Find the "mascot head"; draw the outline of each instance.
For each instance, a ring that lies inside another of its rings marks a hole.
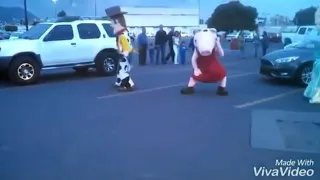
[[[315,24],[318,30],[320,31],[320,7],[318,7],[315,13]]]
[[[212,54],[214,50],[216,44],[217,38],[217,34],[216,29],[213,28],[209,29],[204,29],[197,31],[194,37],[194,44],[196,48],[200,55],[204,56],[208,56]]]
[[[122,12],[120,6],[114,6],[109,8],[108,8],[105,10],[106,14],[111,20],[111,26],[113,27],[114,31],[114,33],[117,33],[123,30],[127,29],[126,22],[124,16],[125,13],[126,15],[126,12]]]

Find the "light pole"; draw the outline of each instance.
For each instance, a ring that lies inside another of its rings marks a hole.
[[[26,31],[28,31],[28,15],[27,11],[28,13],[27,8],[27,0],[24,0],[24,17],[25,15],[24,19],[25,17],[25,23]]]
[[[54,5],[54,11],[55,17],[57,17],[56,6],[56,2],[57,4],[58,0],[52,0],[52,1]]]
[[[98,1],[94,0],[94,14],[96,18],[97,16],[97,2]]]

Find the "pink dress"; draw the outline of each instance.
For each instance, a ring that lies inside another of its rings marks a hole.
[[[215,83],[223,80],[224,77],[226,77],[226,71],[225,69],[220,62],[219,62],[215,51],[213,51],[211,55],[207,56],[202,56],[200,55],[202,54],[198,53],[197,63],[198,67],[202,73],[198,76],[193,75],[194,80],[204,83]]]

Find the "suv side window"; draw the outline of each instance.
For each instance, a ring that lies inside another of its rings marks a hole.
[[[103,27],[109,37],[116,37],[116,35],[114,33],[113,29],[110,24],[105,23],[101,25],[103,26]]]
[[[84,23],[77,25],[77,28],[79,33],[79,37],[82,39],[96,39],[100,38],[101,34],[99,29],[96,24],[92,23]]]
[[[302,35],[305,34],[306,30],[306,28],[300,28],[298,32],[298,34]]]
[[[72,40],[74,36],[73,32],[72,27],[71,25],[57,25],[46,35],[45,40],[48,41],[59,41],[68,40]]]

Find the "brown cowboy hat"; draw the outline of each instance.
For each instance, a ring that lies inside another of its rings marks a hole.
[[[126,14],[128,12],[125,12],[121,11],[121,10],[120,6],[114,6],[110,7],[106,9],[105,10],[107,16],[110,17],[114,17],[114,16]]]

